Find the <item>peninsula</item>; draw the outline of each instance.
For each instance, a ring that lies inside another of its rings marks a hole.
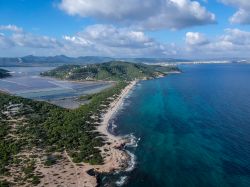
[[[96,178],[99,173],[107,173],[123,169],[127,167],[127,162],[130,158],[122,148],[127,142],[121,137],[116,137],[108,132],[109,121],[119,108],[125,97],[140,79],[150,79],[165,76],[168,72],[177,71],[177,67],[169,67],[153,66],[123,62],[111,62],[101,64],[78,66],[71,65],[59,67],[53,70],[43,73],[41,75],[76,81],[99,80],[112,81],[115,83],[113,87],[98,93],[85,96],[90,102],[74,110],[65,109],[45,102],[41,102],[14,96],[4,93],[0,93],[0,156],[0,177],[0,184],[7,186],[25,186],[29,185],[46,186],[54,186],[58,185],[69,186],[96,186],[97,182]]]
[[[140,63],[133,63],[121,61],[112,61],[110,62],[97,64],[81,65],[64,65],[47,72],[40,74],[43,76],[47,76],[61,79],[72,80],[78,80],[83,81],[90,80],[115,81],[131,81],[137,79],[150,79],[164,76],[171,72],[179,72],[179,67],[171,65],[167,66],[155,65],[148,65]]]

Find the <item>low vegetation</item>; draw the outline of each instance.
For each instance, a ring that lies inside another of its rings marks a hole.
[[[127,84],[126,82],[118,82],[115,86],[97,94],[92,95],[90,103],[82,106],[74,110],[69,110],[58,107],[45,102],[40,102],[13,96],[4,93],[0,93],[0,186],[11,186],[14,184],[18,186],[24,184],[37,185],[42,175],[36,170],[39,160],[43,160],[44,167],[48,167],[56,163],[59,157],[53,155],[60,153],[66,152],[72,159],[75,163],[84,162],[92,164],[102,164],[103,159],[98,148],[102,146],[105,142],[102,137],[98,132],[94,131],[101,119],[101,114],[108,106],[111,100],[107,98],[116,97]]]
[[[40,169],[52,167],[62,160],[68,159],[71,162],[79,163],[83,162],[93,164],[102,164],[104,159],[101,154],[100,148],[106,143],[103,135],[96,131],[96,127],[101,121],[102,113],[106,111],[112,101],[120,94],[121,90],[127,86],[129,81],[136,79],[148,79],[163,76],[172,71],[179,71],[178,67],[172,66],[165,67],[124,62],[108,62],[108,63],[85,65],[86,66],[74,65],[65,65],[44,73],[41,75],[72,80],[96,80],[117,81],[114,86],[99,93],[80,97],[80,99],[89,100],[88,104],[83,105],[77,109],[71,110],[66,109],[44,102],[35,101],[19,97],[13,96],[0,92],[0,187],[5,186],[32,186],[37,185],[44,176]],[[0,78],[9,76],[8,71],[0,69]]]
[[[96,80],[117,81],[130,81],[136,79],[148,79],[166,75],[168,73],[174,71],[179,71],[178,67],[174,66],[169,66],[149,65],[138,63],[133,63],[117,61],[113,61],[115,62],[110,62],[98,64],[91,64],[82,66],[80,65],[64,65],[50,71],[42,73],[43,76],[48,76],[62,79],[75,80]]]

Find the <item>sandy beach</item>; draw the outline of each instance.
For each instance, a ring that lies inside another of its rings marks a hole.
[[[105,138],[106,143],[104,146],[99,149],[101,149],[101,153],[104,159],[104,163],[103,165],[99,165],[93,166],[89,165],[85,168],[84,169],[86,173],[89,169],[93,169],[96,171],[100,173],[106,173],[114,171],[120,170],[125,167],[126,167],[129,156],[125,151],[121,150],[122,146],[124,145],[126,141],[121,137],[117,136],[115,136],[108,131],[109,122],[110,120],[115,114],[118,111],[124,100],[127,95],[135,85],[138,82],[134,81],[124,88],[119,96],[112,102],[110,104],[107,111],[103,114],[103,118],[101,124],[98,126],[97,131],[104,135],[104,140]],[[88,181],[88,185],[92,183],[93,187],[97,185],[96,177],[88,175],[85,175],[85,181]]]
[[[122,104],[124,100],[124,99],[131,90],[134,87],[137,82],[138,81],[134,81],[132,82],[122,90],[121,94],[110,104],[108,109],[106,113],[104,113],[102,122],[101,123],[98,127],[97,130],[101,133],[107,136],[109,140],[118,141],[122,140],[121,139],[120,137],[112,135],[108,130],[108,125],[110,120],[119,109]]]

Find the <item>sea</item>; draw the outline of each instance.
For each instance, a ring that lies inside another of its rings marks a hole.
[[[126,150],[132,157],[129,167],[124,171],[100,176],[100,186],[150,187],[250,187],[250,64],[197,64],[195,65],[180,65],[182,73],[170,75],[163,78],[139,82],[134,89],[125,100],[123,105],[118,113],[110,123],[110,131],[115,134],[120,136],[124,136],[131,140],[131,144],[127,145]]]

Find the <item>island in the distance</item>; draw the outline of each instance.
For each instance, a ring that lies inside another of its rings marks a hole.
[[[99,173],[106,173],[126,168],[128,165],[129,155],[122,149],[126,142],[122,137],[117,137],[109,133],[107,129],[108,125],[110,119],[119,108],[123,100],[139,79],[150,79],[164,76],[172,72],[179,72],[178,67],[172,66],[155,66],[123,62],[109,62],[107,63],[97,64],[78,66],[80,65],[68,65],[62,66],[50,71],[42,73],[43,76],[48,76],[61,79],[82,81],[91,80],[115,81],[114,86],[101,92],[86,96],[89,102],[73,110],[66,109],[44,102],[36,101],[14,96],[0,92],[0,186],[28,186],[32,185],[43,186],[96,186],[97,182],[96,178]]]

